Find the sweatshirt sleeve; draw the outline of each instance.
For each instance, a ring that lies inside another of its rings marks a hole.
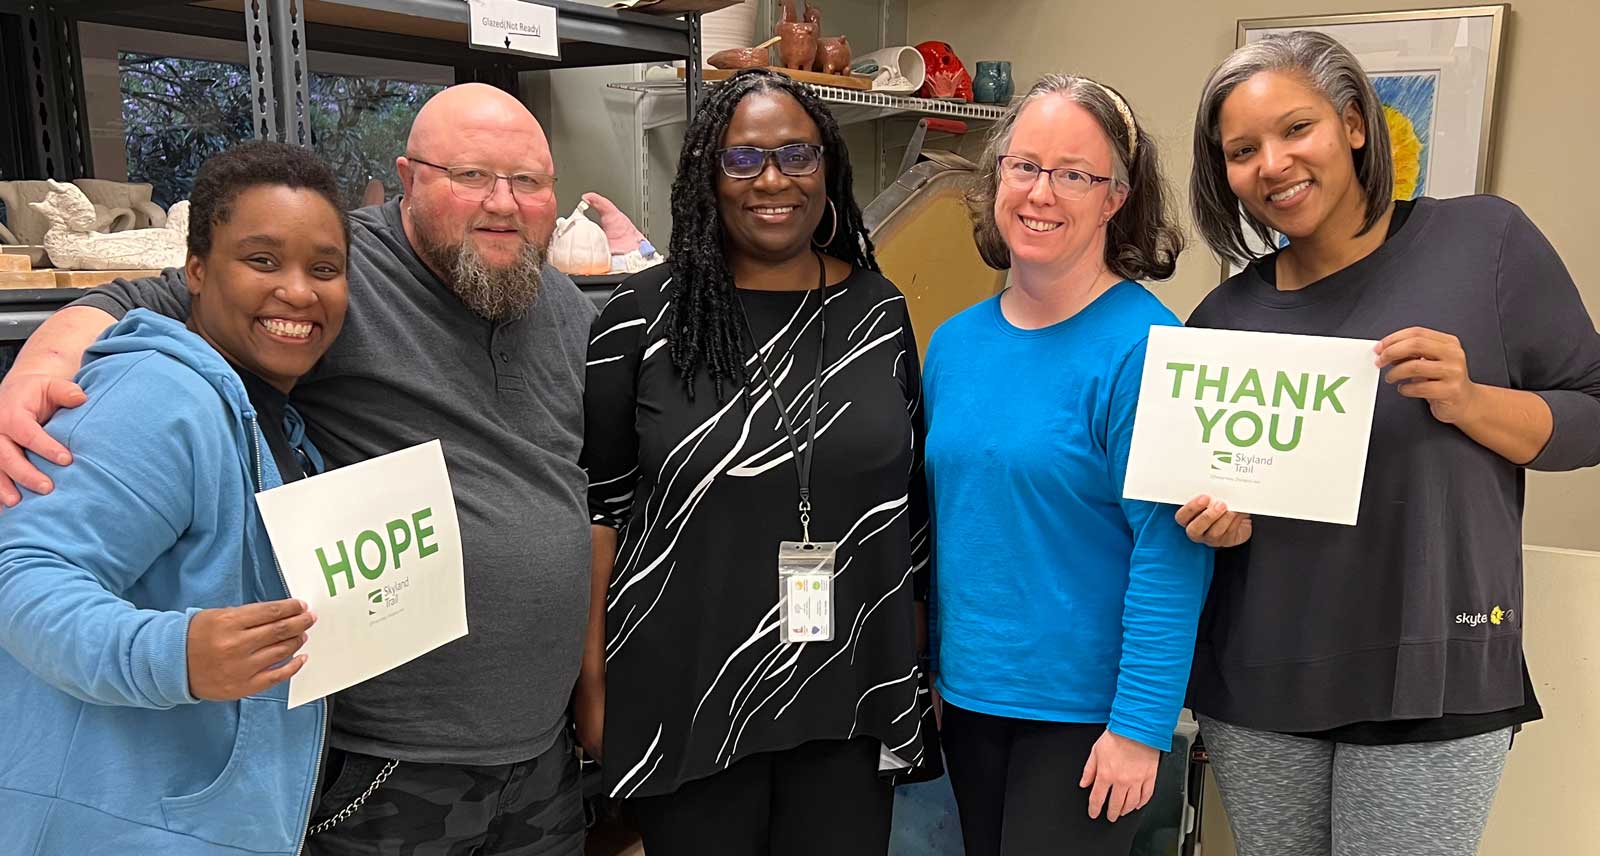
[[[1551,244],[1521,210],[1513,207],[1502,242],[1497,280],[1497,292],[1501,329],[1512,388],[1535,392],[1548,403],[1553,417],[1553,432],[1543,451],[1527,466],[1534,470],[1565,471],[1600,464],[1600,336],[1567,269]]]
[[[0,647],[44,681],[77,699],[103,705],[162,709],[197,701],[190,695],[187,671],[187,635],[190,616],[199,610],[169,611],[138,608],[123,597],[188,530],[194,503],[196,465],[192,445],[192,390],[177,387],[144,364],[162,357],[140,355],[92,364],[80,377],[91,396],[82,413],[64,410],[46,429],[75,451],[75,462],[63,468],[34,457],[34,463],[55,482],[50,495],[27,494],[16,508],[6,511],[0,531]],[[214,391],[207,406],[217,407]]]
[[[138,308],[144,308],[181,321],[187,320],[189,309],[189,295],[178,269],[167,269],[161,276],[131,280],[120,278],[95,288],[69,306],[87,306],[104,311],[119,320],[128,312]]]
[[[1191,541],[1173,519],[1175,506],[1123,498],[1122,511],[1133,538],[1127,589],[1124,601],[1122,653],[1108,730],[1165,752],[1169,749],[1188,683],[1199,616],[1211,577],[1213,557],[1211,549]],[[1144,339],[1124,358],[1112,382],[1106,446],[1112,482],[1120,488],[1125,479],[1145,354]]]

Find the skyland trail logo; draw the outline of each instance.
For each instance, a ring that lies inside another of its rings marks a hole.
[[[1213,479],[1251,483],[1260,483],[1260,471],[1272,467],[1276,457],[1245,452],[1212,450],[1211,476]]]
[[[396,582],[368,592],[369,603],[367,613],[371,624],[377,624],[403,612],[400,593],[409,588],[410,578],[405,578]]]

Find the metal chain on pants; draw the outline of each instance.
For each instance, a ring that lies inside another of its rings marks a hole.
[[[361,809],[364,804],[386,780],[396,768],[399,762],[397,759],[391,759],[385,765],[368,788],[348,805],[332,817],[312,827],[308,832],[308,837],[327,831],[347,819]]]

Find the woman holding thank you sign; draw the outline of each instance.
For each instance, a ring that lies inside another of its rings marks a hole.
[[[1378,340],[1373,355],[1382,371],[1358,521],[1355,527],[1243,516],[1200,496],[1177,514],[1192,538],[1223,549],[1200,630],[1190,693],[1242,856],[1405,853],[1411,856],[1467,856],[1475,852],[1515,727],[1541,717],[1522,652],[1521,516],[1525,469],[1568,470],[1600,463],[1600,339],[1560,258],[1521,209],[1494,196],[1393,201],[1393,166],[1383,107],[1354,56],[1321,33],[1295,32],[1236,50],[1206,81],[1196,121],[1192,197],[1198,222],[1214,253],[1248,267],[1211,293],[1189,320],[1195,326]],[[1256,259],[1246,242],[1240,214],[1258,236],[1287,235],[1288,248]]]

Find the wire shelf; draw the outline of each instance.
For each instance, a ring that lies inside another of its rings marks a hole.
[[[926,98],[899,96],[827,85],[805,84],[825,102],[834,105],[833,113],[840,124],[852,124],[906,113],[978,121],[994,121],[1003,117],[1006,107]],[[649,96],[667,95],[682,99],[684,92],[684,82],[675,80],[622,82],[606,84],[609,88],[645,94]],[[708,81],[707,86],[717,85]]]

